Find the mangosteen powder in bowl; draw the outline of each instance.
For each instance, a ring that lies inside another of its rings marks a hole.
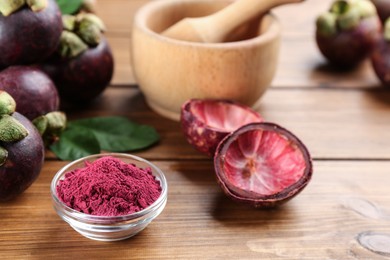
[[[122,240],[135,235],[142,230],[161,213],[167,202],[167,181],[162,171],[153,164],[139,157],[127,154],[110,153],[88,156],[69,163],[57,172],[51,183],[51,191],[55,212],[75,230],[87,238],[103,241],[111,241]]]

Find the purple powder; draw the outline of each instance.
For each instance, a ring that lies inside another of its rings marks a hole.
[[[57,193],[60,200],[72,209],[88,214],[102,216],[117,216],[129,214],[139,211],[147,207],[157,200],[161,193],[162,189],[160,183],[152,173],[151,168],[142,169],[132,164],[125,163],[118,159],[107,156],[99,159],[93,162],[86,162],[85,167],[76,169],[65,174],[65,179],[61,180],[57,186]]]

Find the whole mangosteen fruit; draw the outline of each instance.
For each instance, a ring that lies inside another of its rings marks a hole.
[[[0,90],[0,179],[0,201],[7,201],[12,199],[27,189],[37,178],[41,170],[44,160],[44,145],[41,136],[33,124],[25,117],[17,112],[14,112],[15,106],[15,102],[9,94]]]
[[[356,65],[368,57],[379,34],[381,29],[381,23],[377,15],[375,6],[368,0],[338,0],[333,2],[328,12],[322,14],[317,18],[316,25],[316,42],[318,47],[321,52],[328,60],[332,64],[344,68],[350,68]]]
[[[41,70],[37,67],[31,66],[11,66],[0,72],[0,90],[3,90],[7,92],[15,99],[17,104],[16,111],[22,114],[29,119],[32,120],[37,117],[59,109],[59,96],[56,87],[51,79]]]
[[[103,22],[96,15],[89,13],[81,13],[75,16],[69,15],[63,15],[63,22],[64,30],[62,33],[59,46],[56,53],[45,62],[42,65],[43,70],[52,78],[59,92],[60,98],[72,103],[84,103],[92,100],[101,94],[108,85],[111,80],[113,75],[114,63],[113,56],[109,45],[106,39],[102,33],[105,29]]]
[[[388,18],[384,25],[384,31],[381,37],[377,41],[373,50],[371,57],[371,62],[375,73],[384,86],[390,87],[390,18]]]
[[[23,0],[1,0],[0,5],[0,69],[13,65],[20,65],[36,63],[43,60],[52,54],[57,48],[62,30],[61,14],[55,0],[31,0],[27,1]]]

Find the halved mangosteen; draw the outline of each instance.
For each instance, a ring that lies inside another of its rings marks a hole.
[[[312,160],[308,150],[305,146],[296,136],[286,129],[272,123],[260,122],[262,123],[253,123],[243,126],[225,137],[218,146],[214,158],[214,166],[218,182],[226,195],[236,201],[247,204],[256,208],[269,208],[274,207],[286,202],[295,196],[304,189],[310,180],[312,175]]]

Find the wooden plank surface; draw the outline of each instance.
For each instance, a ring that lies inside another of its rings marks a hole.
[[[270,88],[263,97],[260,105],[257,109],[267,121],[275,122],[291,130],[307,145],[314,159],[313,179],[302,193],[282,207],[271,210],[255,210],[233,202],[223,194],[215,179],[212,160],[195,151],[186,141],[181,132],[179,123],[163,118],[148,108],[132,74],[130,47],[132,18],[137,9],[148,0],[98,0],[98,13],[106,23],[108,28],[107,36],[115,57],[115,74],[111,85],[99,99],[85,107],[64,107],[70,120],[94,116],[123,115],[134,121],[155,127],[161,136],[160,142],[148,149],[131,153],[151,160],[166,173],[169,187],[168,202],[165,210],[150,226],[133,238],[118,242],[96,242],[83,237],[74,231],[58,217],[52,207],[49,188],[52,177],[65,163],[48,151],[43,169],[37,181],[24,193],[13,201],[0,204],[0,259],[227,259],[390,259],[390,191],[390,89],[381,87],[368,61],[348,72],[338,72],[327,65],[317,49],[314,40],[314,23],[316,15],[328,8],[332,0],[306,0],[303,4],[280,7],[274,11],[283,25],[283,31],[278,70]]]
[[[237,204],[224,196],[215,179],[212,163],[208,161],[194,162],[186,161],[154,161],[166,174],[169,184],[168,203],[162,214],[143,231],[133,238],[119,242],[99,242],[86,239],[74,231],[56,215],[51,206],[49,187],[52,176],[65,163],[56,161],[45,165],[44,169],[36,183],[14,202],[2,204],[0,214],[2,220],[0,242],[0,250],[2,259],[128,259],[382,259],[372,252],[362,247],[356,240],[359,234],[370,231],[390,235],[390,194],[388,190],[390,183],[390,162],[360,162],[352,161],[330,162],[314,162],[315,174],[309,186],[299,195],[291,201],[278,209],[265,211],[251,209]]]
[[[315,159],[390,159],[390,103],[390,92],[384,89],[358,90],[342,90],[335,88],[314,88],[309,90],[305,88],[275,88],[269,90],[264,96],[260,105],[257,109],[266,121],[274,122],[289,129],[294,133],[307,145]],[[142,95],[137,88],[125,87],[110,87],[98,101],[86,110],[69,110],[70,119],[82,117],[88,117],[102,115],[124,115],[137,122],[154,126],[161,135],[161,143],[139,154],[150,159],[200,159],[205,157],[197,152],[187,143],[182,134],[179,123],[163,118],[148,108]]]

